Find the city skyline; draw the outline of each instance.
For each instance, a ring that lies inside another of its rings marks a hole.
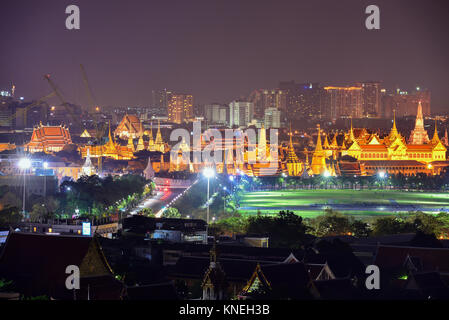
[[[173,1],[162,3],[135,1],[131,7],[117,2],[77,2],[81,15],[81,30],[66,30],[64,26],[66,4],[53,1],[41,1],[37,4],[23,1],[5,2],[2,12],[2,30],[11,30],[3,36],[3,41],[8,44],[0,57],[0,88],[7,89],[14,83],[17,95],[25,96],[26,100],[36,99],[48,94],[49,88],[42,75],[49,73],[70,102],[83,105],[88,102],[79,65],[84,64],[95,99],[102,106],[134,105],[149,106],[152,100],[152,90],[168,88],[176,92],[189,92],[195,97],[195,103],[204,104],[216,102],[226,103],[243,96],[248,96],[254,89],[275,88],[280,81],[313,82],[342,84],[371,80],[382,80],[382,86],[391,89],[398,86],[407,90],[418,86],[432,90],[432,111],[445,112],[449,99],[444,83],[448,82],[446,54],[449,48],[446,40],[447,22],[444,15],[448,11],[445,2],[403,1],[377,3],[381,9],[381,30],[369,31],[364,28],[364,3],[349,1],[342,4],[323,1],[317,3],[273,2],[243,3],[232,1],[225,4],[204,2],[184,3]]]

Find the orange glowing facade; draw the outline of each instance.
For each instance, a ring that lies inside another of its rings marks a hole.
[[[69,129],[62,125],[58,126],[45,126],[41,124],[38,127],[34,128],[33,133],[31,139],[29,143],[25,145],[25,149],[32,153],[37,152],[42,152],[49,153],[58,152],[62,150],[65,146],[72,143],[71,137],[69,131]]]
[[[110,158],[117,160],[130,160],[134,158],[133,154],[134,150],[128,145],[124,146],[116,142],[112,137],[110,127],[109,129],[109,134],[107,143],[103,145],[95,145],[97,146],[89,145],[81,146],[80,149],[83,158],[86,158],[89,152],[90,157],[93,158],[105,157]]]
[[[321,146],[320,134],[318,137],[316,156],[320,159],[312,163],[313,174],[322,174],[326,168],[326,162],[322,158],[323,149],[330,151],[331,156],[327,157],[335,160],[341,156],[350,156],[358,160],[359,175],[373,175],[380,171],[394,174],[401,173],[407,175],[419,173],[434,174],[438,174],[441,170],[442,166],[447,166],[446,157],[446,148],[439,137],[436,125],[432,139],[423,144],[423,139],[413,139],[414,142],[422,142],[419,144],[414,144],[406,143],[406,139],[397,130],[395,118],[394,117],[393,126],[389,134],[385,137],[381,138],[376,134],[370,134],[365,128],[356,130],[352,126],[352,120],[350,131],[344,135],[340,146],[337,143],[337,134],[334,135],[332,142],[327,149]],[[414,132],[422,138],[424,136],[419,125]],[[415,133],[415,137],[419,136]]]
[[[130,137],[134,139],[141,137],[144,133],[142,126],[142,124],[138,117],[134,115],[130,115],[126,114],[114,132],[114,136],[118,136],[122,139],[127,139]]]
[[[341,117],[351,117],[358,118],[362,116],[363,112],[363,104],[362,87],[330,87],[324,87],[324,89],[327,93],[328,104],[329,106],[330,116],[333,120]]]
[[[170,95],[167,108],[168,116],[168,121],[180,124],[187,121],[191,120],[193,117],[193,96],[189,94],[174,94],[174,93]]]

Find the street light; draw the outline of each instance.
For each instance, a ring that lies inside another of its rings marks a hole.
[[[210,205],[209,200],[210,178],[213,178],[215,175],[215,171],[214,169],[210,167],[206,167],[203,171],[203,175],[207,178],[207,215],[206,219],[207,224],[206,228],[206,240],[208,236],[209,215],[209,207]]]
[[[379,171],[378,174],[378,176],[381,180],[382,189],[385,189],[384,179],[386,178],[386,172],[384,171]],[[384,197],[383,191],[382,193],[382,197]]]
[[[48,162],[43,162],[43,167],[45,170],[43,175],[44,179],[44,204],[46,201],[46,179],[47,179],[46,177],[47,175],[45,171],[48,169]]]
[[[21,158],[18,164],[19,168],[23,170],[23,179],[24,183],[23,190],[23,194],[22,211],[23,215],[25,215],[25,211],[26,193],[26,177],[25,173],[31,166],[31,160],[27,158]]]
[[[223,214],[225,214],[226,198],[226,194],[225,194],[223,198]],[[226,186],[223,187],[223,191],[225,191],[226,193],[227,190]]]

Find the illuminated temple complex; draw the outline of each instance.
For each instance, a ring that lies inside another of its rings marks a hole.
[[[103,145],[87,145],[79,147],[82,157],[86,158],[89,152],[91,158],[95,158],[104,157],[111,158],[117,160],[129,160],[134,158],[134,149],[128,145],[124,146],[115,141],[111,133],[110,125],[109,130],[108,139],[107,143]]]
[[[446,159],[446,148],[438,135],[436,122],[432,139],[428,139],[423,123],[421,106],[419,103],[415,127],[407,144],[405,137],[400,134],[396,126],[396,120],[394,116],[392,128],[387,136],[383,138],[374,133],[370,134],[365,128],[355,131],[351,123],[350,131],[344,134],[341,144],[337,143],[337,134],[335,134],[330,145],[327,141],[327,136],[325,136],[325,146],[322,146],[320,128],[316,146],[310,165],[306,164],[311,174],[343,174],[346,170],[356,175],[373,175],[382,170],[387,173],[401,173],[407,175],[419,173],[434,174],[438,173],[441,168],[447,166]],[[337,166],[333,165],[337,159],[346,155],[359,160],[356,162],[337,160]]]
[[[101,157],[117,160],[128,160],[131,166],[138,166],[139,159],[135,154],[144,150],[152,152],[149,163],[139,165],[143,168],[151,166],[154,173],[182,171],[198,173],[206,166],[213,166],[218,173],[236,174],[245,174],[251,176],[270,176],[282,174],[292,176],[302,176],[321,175],[325,176],[344,175],[374,175],[381,171],[392,174],[399,173],[409,175],[418,173],[437,174],[448,165],[446,155],[448,140],[446,131],[444,138],[440,140],[436,121],[431,140],[424,128],[421,104],[419,102],[415,126],[407,140],[398,130],[394,115],[392,127],[387,135],[381,136],[376,133],[370,133],[364,128],[353,128],[352,120],[348,131],[344,133],[325,134],[318,125],[315,147],[312,151],[305,149],[299,153],[295,152],[291,129],[288,143],[273,146],[268,142],[267,133],[263,125],[255,141],[249,139],[243,131],[234,131],[232,136],[228,138],[223,129],[206,130],[202,135],[198,146],[190,146],[184,139],[177,144],[178,152],[171,154],[169,145],[163,141],[159,121],[154,139],[152,124],[150,130],[144,130],[143,125],[137,117],[126,115],[112,135],[110,125],[107,142],[101,145],[82,144],[77,146],[85,162],[83,167],[86,175],[96,171],[101,172]],[[62,150],[65,145],[72,143],[69,131],[65,126],[45,126],[41,124],[34,129],[30,142],[23,147],[30,152],[39,152],[54,153]],[[193,157],[195,149],[212,153],[222,153],[219,161],[212,160],[195,163]],[[221,143],[216,143],[213,137],[213,130],[219,130],[223,138]],[[92,163],[92,158],[98,158],[98,170]],[[183,151],[189,153],[189,159],[183,157]],[[115,136],[126,138],[116,140]]]
[[[266,131],[263,126],[258,132],[257,143],[251,144],[247,138],[239,136],[238,132],[230,138],[221,130],[223,140],[215,145],[212,130],[203,132],[199,146],[190,146],[185,140],[179,140],[178,153],[170,154],[168,146],[162,140],[159,123],[155,140],[152,129],[145,133],[140,126],[140,135],[135,146],[132,136],[128,137],[128,146],[121,146],[110,137],[107,145],[96,147],[87,146],[81,149],[84,158],[86,152],[86,148],[90,148],[90,156],[95,157],[99,155],[120,159],[132,159],[134,153],[141,150],[160,151],[161,155],[153,155],[149,164],[156,173],[163,171],[173,172],[177,171],[200,172],[206,166],[213,166],[217,172],[235,175],[242,173],[251,176],[271,176],[281,174],[292,176],[301,176],[322,175],[326,176],[345,175],[374,175],[381,171],[392,174],[397,173],[408,175],[419,173],[436,174],[446,165],[446,147],[439,137],[436,123],[432,139],[426,139],[427,133],[424,128],[421,108],[419,104],[415,126],[408,143],[403,135],[398,131],[395,116],[389,133],[384,138],[375,133],[370,133],[364,128],[353,128],[352,121],[349,130],[343,134],[338,133],[328,136],[318,125],[315,147],[313,151],[304,150],[302,159],[296,153],[293,145],[291,129],[289,140],[286,145],[271,147],[267,140]],[[222,153],[221,161],[212,160],[199,163],[192,162],[194,147],[204,151],[206,147],[212,152]],[[181,157],[184,151],[189,153],[189,159]],[[147,142],[143,140],[144,133],[150,138]]]

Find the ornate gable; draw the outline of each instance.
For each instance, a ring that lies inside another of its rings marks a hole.
[[[381,143],[379,139],[376,134],[372,134],[369,139],[367,144],[372,145],[380,145]]]

